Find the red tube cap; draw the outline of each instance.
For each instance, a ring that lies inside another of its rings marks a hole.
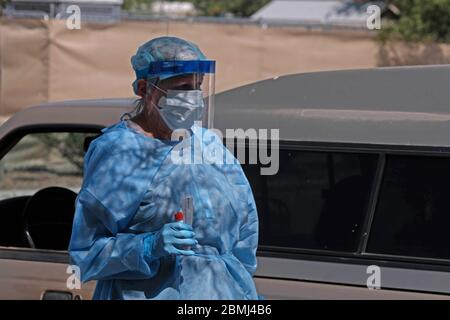
[[[183,212],[179,211],[175,214],[175,220],[178,221],[183,221],[184,219],[184,217]]]

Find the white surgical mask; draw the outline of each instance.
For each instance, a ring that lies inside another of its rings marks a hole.
[[[171,130],[182,129],[187,129],[191,128],[195,121],[199,120],[203,117],[204,104],[202,92],[201,90],[167,90],[167,96],[162,96],[158,102],[158,110],[161,116],[167,125]]]

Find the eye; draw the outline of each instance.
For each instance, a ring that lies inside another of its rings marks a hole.
[[[191,84],[184,84],[179,86],[178,86],[173,89],[175,90],[195,90],[194,86]]]

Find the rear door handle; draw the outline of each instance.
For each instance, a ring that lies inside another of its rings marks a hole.
[[[81,297],[78,295],[73,295],[73,293],[68,291],[49,290],[45,290],[42,294],[41,296],[41,300],[81,300]]]

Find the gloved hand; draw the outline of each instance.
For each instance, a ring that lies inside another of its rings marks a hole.
[[[155,235],[154,234],[152,247],[150,255],[156,258],[158,258],[172,254],[190,255],[194,255],[196,253],[191,250],[184,250],[182,246],[192,246],[198,244],[198,241],[194,239],[195,234],[191,226],[182,222],[173,222],[165,224]]]

